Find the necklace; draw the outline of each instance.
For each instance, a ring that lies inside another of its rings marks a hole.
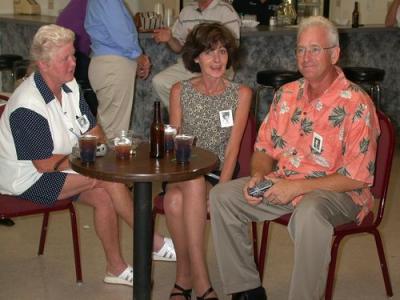
[[[213,96],[218,95],[225,90],[226,86],[224,81],[223,78],[221,82],[217,84],[215,88],[208,88],[208,86],[203,81],[204,90],[205,94],[209,96]]]

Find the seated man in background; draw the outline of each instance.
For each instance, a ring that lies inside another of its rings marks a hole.
[[[369,188],[373,183],[377,141],[380,131],[374,104],[368,95],[358,86],[346,79],[341,69],[336,66],[340,52],[338,31],[330,21],[322,17],[311,17],[303,20],[298,29],[296,53],[298,70],[305,77],[285,85],[277,92],[269,113],[260,128],[252,160],[251,177],[243,178],[218,185],[210,192],[212,232],[225,294],[233,294],[232,300],[245,299],[261,300],[266,298],[254,260],[251,241],[248,236],[248,222],[272,220],[288,213],[292,214],[288,229],[294,244],[294,264],[289,293],[289,300],[320,300],[324,294],[334,226],[354,221],[360,223],[373,205],[373,198]],[[251,197],[247,190],[267,178],[273,181],[273,186],[260,197]]]
[[[389,8],[387,15],[386,14],[385,24],[387,27],[400,26],[400,0],[394,0]]]
[[[178,19],[173,26],[172,29],[168,28],[156,29],[154,32],[154,38],[157,43],[166,43],[173,52],[177,53],[181,52],[187,36],[194,26],[201,23],[209,23],[218,22],[230,29],[237,40],[240,38],[240,19],[233,7],[229,4],[221,0],[196,0],[198,1],[183,8]],[[177,82],[189,79],[199,75],[186,69],[181,58],[179,58],[177,63],[165,69],[153,77],[152,82],[153,87],[160,98],[164,106],[168,109],[169,105],[169,96],[172,85]],[[233,70],[228,78],[233,80]]]

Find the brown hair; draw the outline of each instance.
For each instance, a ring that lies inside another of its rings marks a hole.
[[[203,24],[196,25],[188,35],[185,44],[183,48],[182,57],[186,69],[192,72],[201,72],[199,64],[194,61],[202,52],[211,49],[215,49],[220,44],[227,49],[228,55],[227,70],[233,63],[237,54],[237,43],[235,38],[230,30],[221,24],[217,23],[201,23]]]

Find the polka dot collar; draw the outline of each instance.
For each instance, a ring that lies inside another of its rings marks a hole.
[[[51,101],[55,99],[55,97],[53,93],[48,86],[44,80],[40,72],[35,72],[34,77],[34,81],[46,104],[50,103]],[[73,91],[66,85],[66,84],[62,84],[62,88],[64,92],[69,93]]]

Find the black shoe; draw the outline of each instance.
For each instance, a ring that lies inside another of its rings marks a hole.
[[[262,286],[259,287],[254,289],[232,294],[232,300],[267,300],[267,298],[265,290]]]
[[[0,225],[4,225],[9,227],[14,225],[16,223],[12,222],[14,221],[8,218],[1,218],[0,221]]]
[[[191,298],[192,289],[185,289],[180,286],[179,285],[175,283],[174,288],[178,290],[179,292],[172,293],[170,294],[170,298],[174,297],[175,296],[180,296],[184,298],[186,300],[190,300]]]

